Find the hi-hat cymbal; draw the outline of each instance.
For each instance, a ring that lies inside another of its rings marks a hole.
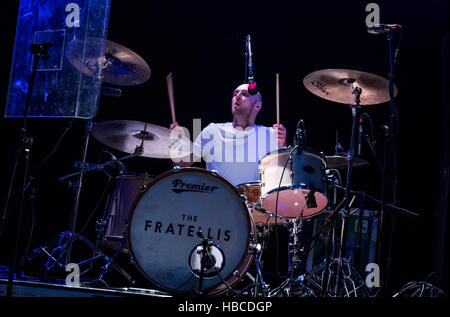
[[[307,75],[303,80],[304,86],[312,93],[322,98],[335,102],[351,105],[356,105],[355,96],[352,92],[355,86],[361,88],[360,103],[361,106],[378,104],[386,102],[390,100],[389,87],[389,80],[378,75],[354,70],[344,69],[326,69],[313,72]],[[398,92],[396,86],[394,84],[394,98]]]
[[[348,158],[349,157],[345,156],[333,155],[335,156],[325,156],[326,166],[327,169],[336,169],[347,168],[348,164]],[[369,164],[367,161],[361,158],[354,157],[353,160],[352,166],[355,167],[359,167],[368,166]]]
[[[88,38],[86,42],[79,40],[72,41],[69,45],[67,57],[71,64],[79,71],[88,76],[94,76],[102,71],[102,82],[120,86],[129,86],[138,85],[147,81],[151,75],[151,71],[145,60],[131,50],[121,45],[105,39],[105,56],[99,58],[98,53],[103,42],[103,40],[96,38]]]
[[[92,134],[96,139],[110,147],[126,153],[133,154],[138,146],[143,143],[143,152],[142,156],[154,158],[182,158],[188,156],[192,153],[192,144],[190,140],[185,137],[179,137],[175,133],[171,135],[172,131],[166,128],[148,123],[128,120],[116,120],[96,123],[95,123],[92,129]]]

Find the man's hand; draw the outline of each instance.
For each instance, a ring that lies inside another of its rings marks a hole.
[[[194,161],[193,160],[193,155],[192,152],[189,156],[182,158],[172,159],[173,164],[180,167],[188,167],[192,165]],[[181,137],[180,136],[184,137],[185,135],[184,128],[180,126],[177,122],[175,122],[170,125],[170,130],[177,134],[177,137]]]
[[[286,132],[286,128],[281,124],[274,124],[273,126],[275,135],[275,139],[277,140],[279,148],[283,148],[286,147],[286,137],[287,133]]]

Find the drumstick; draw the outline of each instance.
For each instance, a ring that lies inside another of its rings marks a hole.
[[[172,123],[175,124],[176,120],[175,115],[174,96],[173,91],[172,72],[171,74],[170,72],[166,78],[167,82],[168,91],[170,106],[171,113],[172,119]]]
[[[279,75],[277,72],[276,77],[276,116],[277,124],[281,123],[280,122],[279,104]]]

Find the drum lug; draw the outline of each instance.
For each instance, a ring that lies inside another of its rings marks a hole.
[[[218,176],[219,174],[220,173],[216,170],[211,170],[211,172],[214,176]]]
[[[233,273],[233,276],[238,277],[242,276],[241,275],[239,271],[237,270],[236,269]]]

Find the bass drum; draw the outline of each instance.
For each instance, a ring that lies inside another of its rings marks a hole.
[[[164,290],[178,294],[188,294],[201,292],[205,295],[219,294],[236,284],[247,271],[253,259],[249,251],[251,241],[255,234],[255,226],[250,213],[234,186],[222,177],[210,171],[198,168],[182,168],[166,172],[157,177],[144,193],[136,200],[135,205],[129,216],[129,223],[127,234],[130,254],[138,269],[148,280]],[[202,252],[202,236],[211,242],[208,255]],[[202,256],[204,261],[204,269],[201,275],[201,270]]]

